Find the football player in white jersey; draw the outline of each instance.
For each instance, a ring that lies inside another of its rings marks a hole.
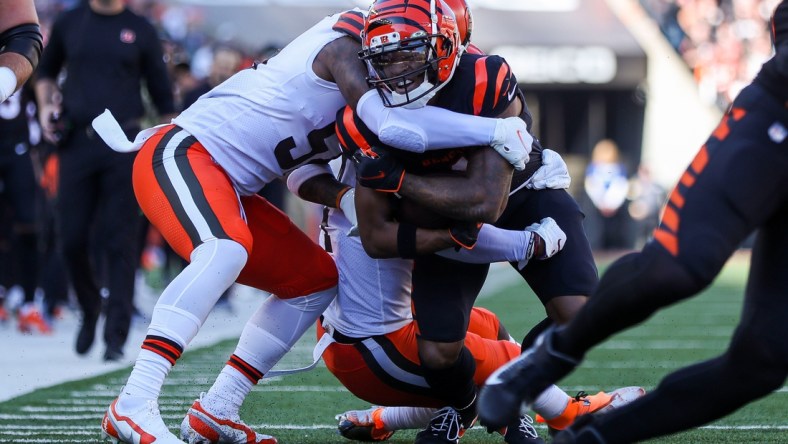
[[[164,290],[153,311],[151,324],[131,374],[117,399],[112,402],[102,422],[103,435],[116,442],[181,443],[162,421],[157,402],[165,377],[199,329],[223,291],[236,281],[272,293],[247,323],[237,347],[210,391],[190,408],[184,438],[190,442],[275,443],[277,439],[251,431],[237,416],[238,407],[248,392],[320,315],[336,294],[337,272],[332,258],[292,224],[289,218],[255,193],[267,183],[304,164],[328,160],[340,154],[334,139],[334,117],[347,103],[365,117],[365,123],[390,145],[417,152],[456,144],[492,146],[513,165],[523,169],[530,147],[517,135],[525,130],[522,120],[481,118],[430,108],[411,110],[387,108],[366,82],[366,69],[357,56],[360,45],[337,25],[340,15],[331,16],[308,29],[268,62],[240,72],[201,97],[170,124],[142,131],[132,143],[117,135],[119,128],[110,113],[98,117],[92,126],[114,150],[138,150],[133,175],[135,193],[143,211],[177,253],[191,262]]]

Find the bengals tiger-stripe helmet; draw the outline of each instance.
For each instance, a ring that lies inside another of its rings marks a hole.
[[[451,8],[454,13],[461,44],[467,48],[471,40],[473,23],[471,11],[469,6],[465,0],[444,0],[445,3]]]
[[[379,91],[385,104],[390,107],[403,106],[410,108],[422,107],[452,78],[463,49],[453,10],[442,0],[377,0],[372,4],[364,24],[361,57],[367,64],[370,74],[367,81]]]

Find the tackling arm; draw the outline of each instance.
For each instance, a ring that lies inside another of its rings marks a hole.
[[[522,140],[523,135],[529,138],[525,122],[519,119],[488,118],[458,113],[431,106],[418,109],[391,108],[385,107],[377,92],[371,89],[366,81],[367,69],[358,57],[359,43],[349,37],[342,37],[328,44],[320,51],[313,64],[314,72],[322,78],[336,83],[350,107],[356,111],[367,126],[385,143],[399,149],[416,152],[423,152],[429,149],[442,149],[460,146],[491,146],[520,170],[524,168],[531,147],[530,140]]]
[[[355,202],[358,213],[359,229],[363,247],[368,255],[373,258],[392,258],[396,257],[411,258],[457,246],[448,229],[434,229],[418,228],[411,224],[397,222],[390,201],[391,195],[360,186],[356,191]]]

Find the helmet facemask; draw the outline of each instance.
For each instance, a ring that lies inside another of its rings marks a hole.
[[[440,28],[433,23],[420,25],[405,17],[391,14],[378,18],[369,17],[362,36],[363,46],[360,56],[366,63],[370,74],[367,80],[380,94],[385,106],[393,107],[419,108],[425,106],[446,83],[451,79],[463,48],[460,44],[452,12],[446,8],[451,15],[441,16],[440,20],[443,24]]]

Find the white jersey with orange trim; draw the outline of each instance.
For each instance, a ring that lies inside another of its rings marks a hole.
[[[299,36],[265,64],[241,71],[199,98],[195,103],[172,121],[195,136],[230,177],[241,195],[254,195],[266,184],[301,165],[317,160],[329,160],[341,154],[335,135],[334,124],[336,114],[346,103],[336,84],[322,79],[312,69],[313,60],[325,45],[346,34],[331,29],[341,14],[335,14],[324,19]]]
[[[412,321],[411,302],[411,277],[413,264],[412,260],[399,258],[385,259],[372,259],[365,253],[359,236],[352,237],[346,236],[351,224],[340,210],[330,209],[327,229],[332,245],[332,253],[335,259],[339,275],[338,295],[323,314],[325,323],[347,336],[359,338],[385,334],[398,330]],[[355,174],[352,166],[348,166],[340,180],[349,185],[354,185]]]

